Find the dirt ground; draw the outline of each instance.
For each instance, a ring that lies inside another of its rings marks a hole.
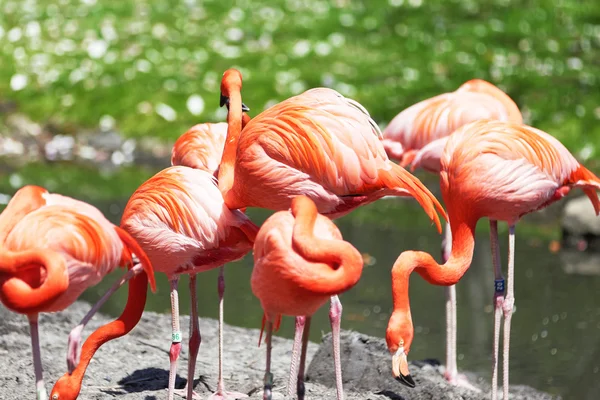
[[[170,316],[146,312],[140,322],[130,334],[101,346],[88,367],[79,399],[86,400],[114,399],[135,400],[153,400],[166,399],[169,361],[168,352],[170,344]],[[489,384],[469,374],[470,382],[483,389],[480,393],[449,385],[442,377],[439,366],[434,363],[416,362],[411,365],[411,372],[417,384],[416,388],[410,389],[393,380],[390,373],[391,358],[382,339],[371,337],[354,332],[343,332],[342,347],[342,360],[345,395],[346,400],[388,400],[455,399],[476,400],[489,398]],[[26,317],[10,312],[0,305],[0,399],[35,399],[35,386],[28,324]],[[226,325],[224,333],[224,371],[226,388],[249,394],[252,400],[262,399],[262,384],[265,360],[265,346],[257,347],[259,331]],[[66,311],[54,314],[42,314],[39,321],[41,349],[46,387],[48,393],[57,379],[66,372],[66,347],[68,334],[90,308],[89,303],[77,302]],[[311,343],[308,349],[307,364],[306,400],[336,399],[331,352],[331,340],[328,334],[321,345]],[[215,390],[217,378],[217,321],[202,317],[200,324],[202,338],[194,383],[196,391],[204,400]],[[284,399],[292,342],[275,336],[273,342],[274,400]],[[176,387],[183,388],[186,382],[188,317],[184,316],[181,323],[184,334],[183,349],[180,359]],[[521,386],[511,387],[511,399],[553,399],[558,398]],[[113,318],[98,314],[84,331],[84,340],[92,331]]]

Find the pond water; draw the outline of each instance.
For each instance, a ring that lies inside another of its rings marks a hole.
[[[596,253],[574,253],[564,250],[555,253],[549,252],[549,238],[529,223],[517,225],[515,287],[516,311],[513,317],[510,360],[512,384],[524,384],[571,399],[596,399],[600,388],[600,299],[596,296],[600,291],[600,262]],[[414,201],[402,199],[383,199],[336,221],[344,237],[362,252],[367,260],[360,282],[350,291],[340,296],[343,306],[342,328],[355,330],[383,338],[392,306],[390,276],[391,266],[401,252],[410,249],[424,250],[439,258],[441,238]],[[479,221],[473,265],[457,286],[458,308],[458,365],[460,370],[474,371],[490,381],[493,320],[492,296],[493,292],[493,278],[487,222]],[[444,363],[445,351],[445,327],[444,288],[429,285],[415,273],[410,282],[411,307],[416,331],[410,355],[411,360],[435,358]],[[262,313],[259,302],[253,295],[250,288],[252,258],[250,254],[240,261],[226,266],[225,321],[229,324],[254,328],[260,328]],[[198,275],[200,317],[216,318],[218,314],[217,270]],[[97,200],[78,192],[78,188],[73,181],[65,191],[97,206],[116,224],[119,220],[128,196]],[[148,297],[146,309],[163,313],[170,312],[169,285],[164,274],[157,274],[158,292]],[[324,306],[313,318],[311,340],[319,342],[322,334],[329,332],[328,306]],[[84,300],[95,302],[122,272],[118,271],[82,295]],[[128,294],[122,287],[101,310],[111,315],[119,315]],[[189,314],[189,294],[186,277],[180,281],[180,309],[182,314]],[[286,317],[278,334],[292,338],[294,323],[293,318]],[[499,224],[504,267],[507,253],[507,230],[505,224]],[[117,174],[106,183],[121,188],[123,193],[130,193],[136,188],[120,182]],[[270,213],[264,210],[252,209],[248,213],[256,223],[262,223]],[[554,226],[552,236],[557,237],[558,226]],[[185,316],[183,325],[186,332],[188,320]],[[165,350],[169,343],[165,337]]]

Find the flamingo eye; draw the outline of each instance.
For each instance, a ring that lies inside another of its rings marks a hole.
[[[59,395],[57,394],[55,394],[52,396],[52,400],[57,400],[59,399]]]

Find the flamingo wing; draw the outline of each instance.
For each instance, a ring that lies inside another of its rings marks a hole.
[[[217,170],[221,159],[225,143],[227,132],[228,123],[202,123],[194,126],[178,138],[173,147],[171,161],[171,165],[180,165],[204,170],[212,174]]]
[[[574,185],[581,180],[583,168],[564,146],[557,139],[542,131],[525,125],[498,121],[488,121],[484,120],[465,125],[450,136],[441,158],[441,173],[443,190],[462,196],[475,197],[480,204],[495,204],[499,214],[498,220],[510,220],[504,216],[511,214],[507,207],[520,208],[521,215],[536,209],[554,198],[555,194],[561,187]]]
[[[271,175],[275,180],[283,168],[289,167],[299,172],[297,179],[308,178],[319,183],[328,190],[336,195],[359,194],[378,181],[380,170],[389,170],[388,159],[379,138],[379,129],[364,108],[333,90],[324,88],[317,88],[288,99],[265,111],[250,121],[241,134],[238,150],[238,163],[254,163],[253,168],[257,168],[261,174]],[[268,157],[252,157],[257,151]]]
[[[397,142],[401,144],[403,151],[420,149],[432,141],[449,135],[462,125],[480,119],[489,119],[508,120],[509,116],[503,104],[495,98],[487,94],[464,91],[459,91],[440,95],[423,101],[412,106],[403,111],[395,117],[384,131],[384,139],[386,143]]]
[[[120,226],[137,240],[153,262],[155,269],[168,274],[179,268],[194,267],[194,256],[201,252],[215,251],[220,247],[228,246],[241,257],[251,249],[249,240],[242,240],[242,234],[236,236],[232,233],[234,228],[244,229],[251,223],[247,216],[237,210],[229,210],[225,205],[214,177],[207,172],[182,166],[174,166],[162,170],[139,187],[131,197],[125,209]]]

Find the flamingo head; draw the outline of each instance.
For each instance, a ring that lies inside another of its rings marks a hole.
[[[392,356],[392,374],[396,380],[409,387],[414,388],[416,385],[409,372],[407,356],[409,352],[413,337],[413,332],[412,323],[407,323],[399,313],[393,313],[390,319],[386,333],[386,339],[388,348]]]
[[[230,92],[235,91],[240,92],[242,87],[242,75],[238,70],[234,69],[227,69],[223,75],[221,85],[220,104],[221,108],[222,106],[226,105],[229,110],[229,102]],[[242,111],[245,112],[251,111],[246,105],[242,103]]]
[[[57,380],[50,394],[49,400],[73,400],[77,399],[81,388],[81,384],[77,385],[76,380],[72,379],[72,375],[68,374],[64,374],[61,378]]]

